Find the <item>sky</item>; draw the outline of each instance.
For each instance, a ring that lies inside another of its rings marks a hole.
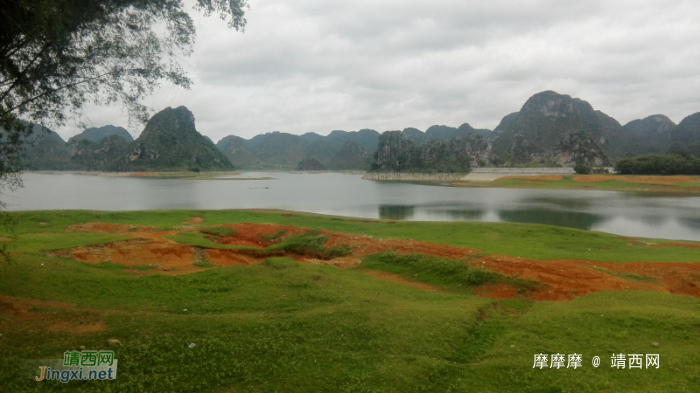
[[[584,99],[622,124],[654,114],[665,114],[677,123],[700,108],[700,3],[696,0],[514,0],[433,0],[429,2],[412,0],[250,0],[245,33],[232,30],[216,17],[205,17],[191,11],[198,31],[193,54],[182,63],[195,84],[188,90],[165,85],[145,102],[155,110],[183,105],[194,113],[198,131],[216,141],[230,134],[248,139],[262,133],[276,131],[298,134],[315,132],[324,136],[334,130],[353,131],[368,127],[380,132],[414,127],[423,130],[434,124],[457,127],[466,122],[476,128],[494,129],[505,115],[519,110],[529,97],[546,89]],[[127,127],[128,117],[118,106],[110,107],[85,107],[87,125],[99,127],[108,124]],[[57,130],[66,139],[82,131],[72,122]],[[141,127],[129,130],[136,136]]]

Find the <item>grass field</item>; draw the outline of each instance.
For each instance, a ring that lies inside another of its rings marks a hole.
[[[663,176],[629,175],[544,175],[542,176],[507,176],[490,182],[455,182],[452,186],[465,187],[481,187],[559,189],[569,189],[592,190],[647,192],[688,194],[700,193],[700,176]]]
[[[200,261],[202,270],[188,275],[166,274],[144,267],[136,269],[110,262],[87,263],[68,257],[52,256],[47,251],[124,241],[129,233],[93,233],[65,231],[70,225],[99,222],[152,228],[161,232],[186,227],[200,228],[200,232],[184,232],[168,238],[178,244],[225,251],[241,249],[218,241],[237,233],[219,224],[268,223],[306,228],[301,234],[284,237],[282,231],[268,235],[269,249],[312,253],[325,258],[321,229],[384,239],[411,239],[474,249],[482,256],[494,254],[539,260],[564,258],[617,263],[640,262],[700,262],[700,250],[695,242],[656,248],[649,246],[666,240],[620,238],[614,235],[537,225],[466,223],[426,223],[352,219],[279,211],[157,211],[135,212],[45,211],[11,213],[14,225],[0,233],[9,261],[0,262],[0,392],[80,391],[89,392],[696,392],[700,391],[700,300],[694,297],[647,291],[605,291],[567,301],[535,301],[525,298],[499,300],[475,296],[470,286],[485,283],[506,283],[526,288],[538,284],[482,269],[468,269],[453,260],[390,253],[367,255],[358,266],[348,269],[299,262],[289,257],[271,257],[258,264],[215,267]],[[112,381],[36,382],[22,375],[22,359],[61,359],[67,349],[107,349],[106,339],[117,338],[122,344],[111,347],[119,360],[118,378]],[[583,354],[583,365],[578,369],[533,369],[534,354]],[[648,369],[611,368],[611,354],[660,354],[660,367]],[[423,290],[370,276],[370,271],[382,271],[427,284],[438,290]],[[601,366],[595,369],[591,364],[592,356],[601,356]],[[644,277],[622,276],[621,280],[638,281]]]

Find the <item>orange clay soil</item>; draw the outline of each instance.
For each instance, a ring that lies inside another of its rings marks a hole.
[[[91,311],[78,309],[73,305],[64,303],[31,299],[24,299],[7,296],[0,296],[0,314],[7,315],[8,319],[0,319],[0,329],[4,332],[42,332],[82,334],[101,332],[107,329],[107,324],[99,319],[98,315]],[[71,313],[66,316],[65,312]],[[60,316],[57,310],[61,311]]]
[[[662,243],[652,244],[649,246],[654,247],[674,247],[691,248],[695,248],[700,249],[700,244],[683,243],[679,242],[671,242],[667,243]]]
[[[561,175],[549,175],[529,176],[525,176],[519,175],[521,176],[507,176],[496,179],[499,180],[505,180],[518,179],[532,181],[559,181],[565,178]]]
[[[319,230],[322,235],[329,236],[325,247],[350,246],[352,250],[348,256],[325,260],[312,256],[278,251],[274,254],[266,254],[263,249],[290,236],[306,232],[308,228],[270,224],[230,224],[220,225],[237,231],[235,235],[220,237],[209,236],[210,241],[224,245],[252,248],[250,249],[224,249],[193,247],[179,244],[164,237],[176,235],[179,231],[156,231],[152,228],[95,223],[70,226],[67,231],[98,231],[121,232],[130,235],[128,240],[56,251],[52,254],[91,263],[108,261],[129,266],[146,265],[154,266],[155,270],[134,272],[138,274],[151,274],[163,271],[167,274],[184,274],[204,270],[193,265],[194,261],[207,262],[220,266],[257,264],[271,255],[286,255],[300,262],[344,268],[356,268],[364,255],[390,251],[402,254],[416,253],[464,261],[469,267],[483,267],[510,277],[538,281],[542,284],[542,289],[531,291],[520,291],[508,285],[487,285],[476,288],[475,293],[482,296],[500,299],[520,297],[536,300],[567,300],[601,291],[624,290],[645,290],[688,295],[700,298],[700,263],[670,263],[663,262],[617,263],[577,260],[533,260],[500,255],[476,256],[479,250],[405,239],[375,239],[365,236]],[[426,284],[411,282],[398,276],[376,272],[367,272],[373,277],[429,290],[438,289]],[[275,241],[270,238],[284,231]],[[189,227],[184,230],[197,230]]]
[[[614,180],[626,181],[631,183],[650,184],[670,185],[678,183],[691,183],[700,181],[700,178],[687,176],[636,176],[614,175],[579,175],[572,178],[573,181],[586,183],[593,182],[600,182]]]

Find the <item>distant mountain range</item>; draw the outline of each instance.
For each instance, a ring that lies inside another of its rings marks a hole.
[[[186,107],[166,108],[152,117],[139,137],[135,141],[123,128],[108,126],[97,129],[89,129],[65,142],[54,132],[36,125],[26,143],[26,168],[32,170],[74,170],[127,172],[142,171],[191,171],[234,170],[233,165],[216,147],[211,141],[195,129],[194,116]]]
[[[72,137],[68,140],[69,143],[73,141],[88,140],[94,142],[98,142],[105,138],[109,136],[116,135],[122,138],[127,142],[132,142],[133,138],[125,128],[107,125],[99,128],[89,128],[84,131],[76,136]]]
[[[337,170],[368,169],[379,171],[465,171],[472,167],[513,165],[564,166],[583,164],[598,166],[609,165],[622,158],[642,155],[671,153],[700,155],[700,112],[690,115],[677,125],[664,115],[657,114],[622,125],[615,119],[594,108],[586,101],[547,90],[530,97],[519,111],[505,116],[494,130],[476,129],[465,123],[458,127],[435,125],[424,132],[415,128],[380,133],[375,130],[346,131],[336,130],[325,136],[314,133],[299,135],[276,132],[258,135],[248,140],[234,135],[225,136],[215,144],[195,130],[193,113],[183,107],[166,109],[153,116],[135,142],[124,128],[111,126],[89,129],[65,142],[55,132],[36,126],[27,146],[26,168],[30,169],[144,171],[258,169],[324,168]]]

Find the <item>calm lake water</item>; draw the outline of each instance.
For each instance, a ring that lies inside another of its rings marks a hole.
[[[700,196],[662,196],[622,192],[561,190],[491,189],[458,188],[408,183],[364,181],[360,175],[334,173],[318,174],[294,174],[279,172],[246,172],[235,178],[273,177],[275,180],[187,180],[107,177],[67,174],[46,174],[28,173],[24,175],[24,188],[2,197],[9,210],[86,209],[92,210],[217,209],[272,208],[344,216],[424,221],[469,221],[537,223],[600,231],[630,236],[693,240],[700,240]]]

